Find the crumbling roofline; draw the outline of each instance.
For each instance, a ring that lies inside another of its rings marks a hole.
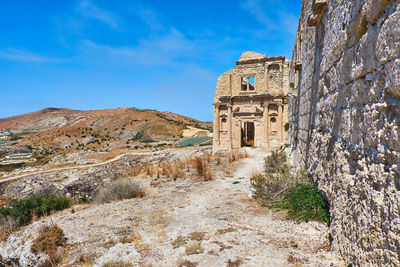
[[[258,63],[262,63],[271,61],[275,61],[282,60],[280,61],[284,62],[286,58],[285,56],[275,56],[277,57],[272,57],[256,59],[244,60],[240,61],[236,61],[236,65],[251,64]]]

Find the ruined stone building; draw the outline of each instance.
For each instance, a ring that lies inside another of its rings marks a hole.
[[[289,68],[290,62],[284,56],[274,57],[267,57],[261,54],[253,52],[244,52],[236,63],[235,67],[221,75],[218,79],[213,106],[213,151],[237,149],[245,146],[258,147],[272,147],[281,145],[287,140],[288,104],[287,98],[289,87]]]
[[[333,238],[333,248],[340,251],[346,262],[359,266],[400,266],[400,0],[360,0],[356,1],[334,0],[303,0],[291,65],[290,85],[295,97],[289,100],[290,140],[293,155],[301,165],[305,165],[329,203],[331,218],[330,231]]]

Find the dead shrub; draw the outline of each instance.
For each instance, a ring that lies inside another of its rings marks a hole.
[[[208,158],[196,157],[194,161],[195,168],[198,174],[202,177],[203,177],[204,181],[208,181],[213,180],[213,174],[211,168],[210,163],[208,160]]]
[[[199,254],[204,252],[204,250],[202,246],[201,245],[201,241],[197,241],[191,244],[186,245],[186,254],[188,255]]]
[[[139,175],[139,174],[143,172],[143,170],[141,166],[132,166],[132,167],[129,171],[129,175],[133,177],[135,177]]]
[[[172,245],[174,249],[184,245],[187,243],[187,238],[183,237],[180,235],[173,241],[172,241],[171,245]]]
[[[2,241],[6,241],[9,235],[14,232],[18,229],[18,226],[15,220],[11,218],[9,218],[3,217],[0,226],[1,237],[0,238],[0,242]]]
[[[188,236],[189,239],[196,241],[200,241],[204,240],[206,233],[204,232],[191,232]]]
[[[196,262],[191,262],[187,260],[180,260],[178,266],[179,267],[197,267],[198,263]]]
[[[131,243],[138,243],[142,242],[142,237],[139,233],[135,233],[127,237],[122,238],[120,241],[122,244]]]
[[[130,267],[134,265],[131,264],[126,262],[120,261],[109,261],[111,262],[107,262],[102,265],[102,267]]]
[[[251,178],[251,186],[252,196],[259,201],[261,205],[266,206],[270,206],[278,203],[282,200],[283,194],[289,187],[291,183],[289,175],[277,174],[273,174],[267,173],[265,174],[257,174]]]
[[[286,162],[286,155],[282,152],[274,152],[265,159],[266,174],[259,174],[255,173],[251,179],[251,186],[252,196],[263,206],[271,207],[281,202],[286,192],[292,189],[299,184],[311,184],[310,178],[304,168],[299,170],[295,173],[291,173]]]
[[[58,252],[58,247],[62,247],[66,245],[66,241],[63,230],[55,224],[50,226],[45,226],[40,229],[40,233],[38,237],[34,239],[31,247],[31,251],[36,254],[42,252],[48,255],[49,259],[51,265],[54,266],[61,260],[61,256]]]
[[[147,175],[152,176],[154,175],[155,171],[153,166],[148,162],[147,161],[144,165],[144,170]]]
[[[289,168],[286,162],[286,155],[284,152],[280,151],[275,151],[277,152],[272,152],[272,154],[266,157],[265,160],[265,172],[268,173],[281,173],[288,172]]]
[[[237,259],[234,261],[233,262],[230,258],[227,262],[227,266],[230,267],[238,267],[243,264],[244,260],[243,262],[243,259],[239,258]]]
[[[145,194],[144,190],[136,183],[130,180],[119,180],[112,182],[98,192],[94,198],[94,202],[98,203],[102,203],[114,201],[118,200],[135,198],[139,197],[143,197]]]

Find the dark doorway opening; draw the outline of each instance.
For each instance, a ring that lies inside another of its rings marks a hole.
[[[244,122],[241,129],[241,138],[242,142],[241,146],[243,147],[245,146],[249,147],[253,147],[254,145],[254,138],[255,134],[254,127],[254,122]]]

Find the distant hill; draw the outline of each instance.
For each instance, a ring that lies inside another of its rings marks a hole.
[[[180,138],[183,130],[190,126],[198,128],[211,130],[212,126],[211,123],[203,122],[184,116],[170,112],[162,112],[154,110],[146,110],[134,108],[124,108],[104,110],[98,110],[82,111],[65,108],[46,108],[39,111],[11,117],[0,119],[0,132],[9,131],[14,131],[14,140],[20,145],[49,150],[76,150],[89,147],[92,149],[104,148],[111,149],[141,142],[164,141],[172,141]]]

